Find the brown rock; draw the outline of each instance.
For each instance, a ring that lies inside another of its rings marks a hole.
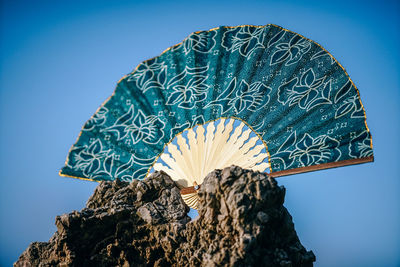
[[[47,242],[33,242],[13,266],[312,266],[315,257],[311,250],[307,252],[298,239],[289,213],[283,206],[285,189],[277,185],[276,181],[265,174],[246,170],[233,166],[220,170],[215,170],[206,177],[199,191],[199,216],[191,221],[187,214],[189,210],[180,196],[179,189],[169,176],[162,172],[155,173],[145,180],[128,183],[118,181],[101,183],[89,199],[85,208],[79,212],[76,211],[56,217],[57,233]]]

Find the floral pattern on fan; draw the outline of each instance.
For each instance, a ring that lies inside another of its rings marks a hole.
[[[155,160],[153,159],[155,158],[143,159],[131,154],[129,161],[124,164],[117,164],[116,162],[120,159],[120,155],[116,154],[112,149],[104,149],[101,140],[97,139],[88,146],[86,145],[79,147],[73,147],[71,151],[73,157],[69,164],[72,169],[82,171],[85,175],[85,177],[95,180],[113,180],[114,178],[118,178],[124,181],[131,181],[134,176],[137,179],[144,178],[148,168],[147,165]],[[141,168],[132,168],[135,164],[145,166]]]
[[[106,117],[108,112],[108,109],[104,107],[101,107],[89,121],[84,125],[83,130],[85,131],[89,131],[93,130],[96,126],[98,127],[103,125],[106,121]]]
[[[184,40],[182,44],[174,48],[174,49],[178,49],[182,47],[185,54],[187,54],[191,51],[193,51],[201,53],[208,53],[213,49],[216,44],[216,42],[214,38],[216,36],[216,32],[214,31],[201,31],[203,32],[199,32],[193,33]]]
[[[343,100],[339,107],[336,111],[335,114],[335,118],[339,118],[345,115],[350,112],[351,112],[351,118],[363,118],[364,116],[364,112],[361,104],[357,95],[356,94],[352,95],[349,95],[353,86],[349,80],[337,93],[335,97],[335,103],[340,103],[341,100]]]
[[[304,54],[310,50],[312,44],[308,40],[304,39],[297,35],[294,35],[289,42],[285,43],[280,43],[276,45],[278,50],[274,52],[272,56],[270,61],[270,65],[274,65],[286,61],[285,64],[287,66],[297,63],[301,59]]]
[[[265,32],[265,28],[252,27],[248,26],[237,28],[233,28],[226,31],[223,36],[222,46],[229,51],[233,52],[238,51],[240,54],[248,59],[254,54],[257,49],[261,49],[265,48],[264,44]]]
[[[206,73],[209,67],[205,66],[203,67],[196,67],[194,68],[186,67],[184,71],[173,77],[168,83],[167,88],[173,90],[166,101],[166,105],[176,105],[181,108],[190,109],[194,107],[196,103],[200,102],[206,99],[209,86],[205,82],[208,77]],[[189,78],[187,82],[185,82],[186,78]]]
[[[330,59],[330,61],[331,65],[335,63],[335,59],[329,54],[324,50],[320,50],[320,51],[314,54],[310,59],[310,60],[314,60],[318,58],[326,57]]]
[[[183,124],[178,124],[173,127],[170,132],[170,138],[171,140],[178,134],[182,132],[186,129],[195,127],[196,125],[200,125],[205,123],[204,116],[202,115],[198,115],[200,116],[196,116],[191,123],[188,121]]]
[[[221,109],[221,114],[224,115],[232,110],[233,114],[238,114],[245,110],[251,111],[255,111],[261,108],[269,102],[269,93],[273,90],[261,82],[255,82],[249,85],[245,80],[242,80],[238,87],[237,85],[236,78],[233,78],[227,87],[217,98],[217,99],[210,102],[204,107],[219,106]]]
[[[110,168],[110,174],[109,172],[110,177],[116,177],[121,180],[123,181],[127,181],[128,182],[133,180],[134,179],[141,179],[145,178],[146,175],[148,170],[148,167],[147,167],[150,162],[154,162],[155,158],[143,159],[138,157],[132,154],[128,162],[118,167],[114,167],[114,169],[112,165]],[[141,167],[134,167],[135,165],[139,165]]]
[[[350,156],[354,158],[367,157],[369,157],[373,155],[373,151],[369,148],[371,148],[371,138],[370,134],[366,131],[364,131],[358,135],[354,135],[349,145]]]
[[[286,31],[282,29],[282,30],[279,31],[274,35],[273,36],[269,41],[267,46],[268,48],[274,45],[280,40],[283,38],[286,32]]]
[[[279,149],[277,153],[271,156],[273,164],[283,164],[284,168],[288,168],[296,164],[300,167],[337,161],[341,155],[341,151],[339,150],[340,142],[326,135],[318,136],[314,138],[307,133],[303,134],[301,138],[297,137],[296,131],[293,131]]]
[[[325,82],[326,78],[325,76],[316,79],[314,72],[311,68],[304,73],[302,75],[300,79],[296,77],[280,86],[278,90],[278,101],[283,104],[288,104],[289,106],[298,105],[301,109],[305,109],[308,111],[316,106],[324,104],[331,104],[330,97],[330,81]]]
[[[153,88],[162,88],[166,78],[166,67],[164,66],[164,62],[159,62],[156,58],[142,63],[137,67],[136,71],[127,77],[127,82],[135,82],[136,85],[141,91],[145,92]],[[158,72],[158,75],[154,74]],[[154,78],[157,77],[157,79]]]
[[[113,125],[101,131],[104,132],[110,132],[116,134],[118,141],[127,138],[134,144],[135,144],[141,141],[147,144],[156,144],[163,138],[164,134],[163,130],[166,124],[156,116],[152,115],[147,116],[139,109],[135,114],[133,105],[131,105],[128,111],[120,117],[115,121],[114,125]]]
[[[89,145],[85,145],[80,147],[73,147],[71,151],[74,155],[73,160],[74,164],[70,165],[74,168],[73,169],[82,171],[85,176],[86,177],[94,179],[98,176],[100,176],[105,172],[103,162],[109,162],[113,160],[113,155],[111,149],[104,150],[101,141],[97,139]]]

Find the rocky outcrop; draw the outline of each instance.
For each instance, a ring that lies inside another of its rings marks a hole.
[[[233,166],[220,170],[215,170],[206,177],[199,192],[199,216],[192,221],[187,214],[189,210],[180,196],[179,189],[167,174],[160,172],[155,173],[145,180],[128,183],[119,181],[111,182],[102,182],[96,189],[83,210],[56,217],[57,233],[47,242],[34,242],[23,253],[14,266],[176,266],[312,266],[316,256],[310,251],[307,252],[300,242],[294,229],[291,216],[283,205],[285,193],[285,189],[278,186],[275,180],[264,174]]]

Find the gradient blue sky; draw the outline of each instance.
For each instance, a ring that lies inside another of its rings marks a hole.
[[[32,241],[47,241],[55,231],[54,220],[56,215],[82,209],[97,183],[60,177],[58,173],[83,124],[113,91],[117,81],[142,61],[160,54],[166,48],[179,42],[193,31],[204,30],[218,26],[247,24],[262,25],[274,23],[299,33],[321,44],[339,60],[360,90],[373,138],[375,157],[374,163],[315,172],[280,178],[278,182],[287,188],[286,206],[293,216],[297,232],[305,247],[315,252],[318,266],[400,266],[400,170],[399,166],[400,94],[399,19],[400,7],[397,1],[250,1],[165,1],[141,2],[129,1],[34,1],[2,0],[0,42],[1,51],[0,91],[0,266],[10,266]]]

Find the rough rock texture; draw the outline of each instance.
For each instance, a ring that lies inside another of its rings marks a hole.
[[[168,175],[159,171],[146,180],[127,183],[118,181],[112,182],[103,182],[99,185],[83,210],[56,217],[57,233],[47,242],[34,242],[26,249],[14,266],[238,266],[311,266],[316,258],[311,251],[307,252],[298,239],[289,213],[283,206],[285,189],[278,186],[275,180],[263,174],[233,166],[220,170],[215,170],[206,177],[199,192],[199,216],[191,222],[186,213],[190,210],[181,199],[178,188]]]
[[[234,166],[221,170],[215,170],[206,177],[199,193],[199,218],[186,225],[185,237],[187,242],[182,245],[183,251],[176,255],[178,262],[187,262],[194,266],[204,265],[209,266],[227,265],[232,266],[311,266],[316,257],[311,251],[307,252],[300,242],[295,231],[291,216],[283,205],[285,193],[285,187],[279,187],[273,178],[269,178],[264,174],[247,170]]]

